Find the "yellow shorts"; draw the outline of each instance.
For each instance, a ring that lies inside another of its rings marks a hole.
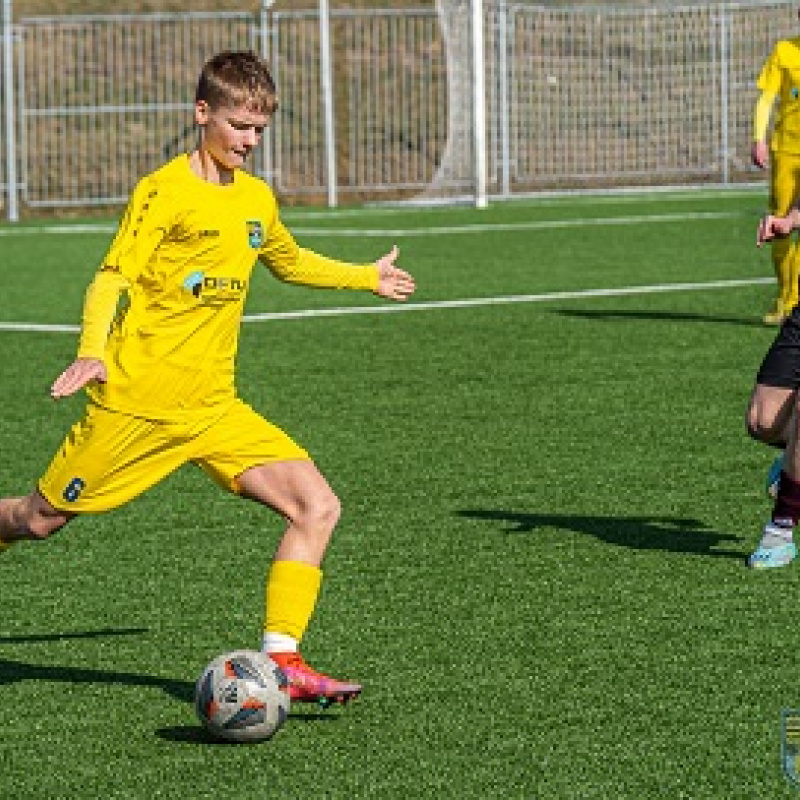
[[[187,462],[197,464],[219,484],[233,492],[238,492],[237,477],[251,467],[277,461],[310,459],[308,453],[281,430],[267,421],[239,399],[215,413],[187,417],[180,421],[157,421],[142,419],[88,404],[83,419],[73,426],[38,485],[40,493],[57,509],[73,513],[106,511],[132,500]]]

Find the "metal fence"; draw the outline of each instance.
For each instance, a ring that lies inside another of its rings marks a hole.
[[[0,90],[0,201],[7,217],[17,205],[21,213],[124,203],[137,178],[193,144],[192,97],[199,67],[213,53],[226,48],[255,48],[269,61],[278,85],[281,104],[254,171],[271,181],[284,203],[451,197],[473,193],[483,154],[489,197],[508,197],[546,191],[694,183],[731,183],[763,179],[748,166],[755,77],[775,41],[796,32],[796,2],[725,3],[638,7],[550,7],[508,0],[483,0],[481,46],[485,68],[476,76],[479,53],[471,33],[470,0],[438,0],[436,8],[333,10],[326,28],[317,11],[79,16],[6,20],[0,55],[3,72]],[[485,86],[483,114],[476,116],[475,79]],[[485,117],[485,127],[476,133],[475,121]],[[322,64],[331,64],[327,82]]]

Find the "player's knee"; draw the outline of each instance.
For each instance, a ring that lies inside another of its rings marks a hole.
[[[749,436],[757,441],[770,443],[776,434],[775,427],[775,420],[764,413],[763,408],[755,405],[751,405],[746,414],[746,429]]]
[[[341,503],[338,497],[331,491],[326,491],[314,495],[305,505],[301,513],[303,518],[301,525],[306,529],[324,532],[328,534],[333,531],[341,516]]]

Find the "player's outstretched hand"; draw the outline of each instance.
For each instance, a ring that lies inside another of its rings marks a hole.
[[[751,159],[753,164],[761,169],[765,169],[769,161],[769,151],[766,142],[760,141],[755,141],[751,148]]]
[[[50,393],[53,398],[57,399],[74,394],[91,381],[105,382],[107,378],[106,366],[101,360],[93,358],[78,358],[60,374],[51,387]]]
[[[756,242],[759,247],[764,243],[777,238],[783,238],[791,234],[794,229],[800,225],[800,212],[796,209],[792,209],[788,215],[782,217],[773,215],[767,215],[760,220],[757,230]]]
[[[394,265],[399,253],[398,247],[394,246],[390,252],[375,262],[379,269],[379,280],[378,287],[375,293],[380,296],[389,299],[400,301],[406,300],[415,290],[415,281],[410,274]]]

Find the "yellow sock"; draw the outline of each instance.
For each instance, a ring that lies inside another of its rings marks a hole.
[[[266,585],[264,633],[288,636],[299,642],[302,638],[313,613],[321,585],[322,573],[317,567],[298,561],[274,561],[270,569]]]

